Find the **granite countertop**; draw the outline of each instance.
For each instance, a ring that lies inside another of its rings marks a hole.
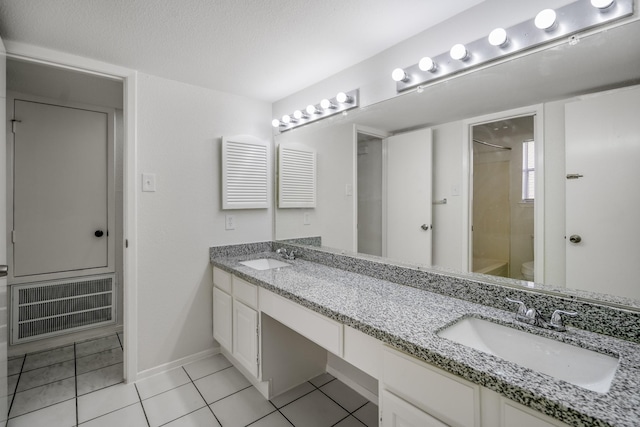
[[[261,271],[242,265],[240,261],[269,257],[283,260],[271,251],[240,256],[212,258],[213,265],[326,316],[365,333],[415,357],[468,380],[498,392],[506,397],[571,425],[582,426],[640,426],[640,345],[627,341],[574,328],[562,333],[543,329],[516,322],[513,313],[408,286],[398,284],[300,259],[286,261],[291,267]],[[605,394],[593,392],[438,336],[437,332],[465,316],[484,318],[522,330],[619,357],[619,366],[609,391]]]

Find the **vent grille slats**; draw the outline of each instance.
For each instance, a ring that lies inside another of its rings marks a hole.
[[[280,145],[279,150],[279,194],[278,206],[281,208],[312,208],[316,207],[316,152],[308,148]]]
[[[12,344],[53,336],[77,330],[100,326],[115,322],[115,306],[114,302],[115,282],[115,275],[105,275],[92,277],[68,279],[64,281],[59,281],[11,285],[12,312],[11,339]]]
[[[240,142],[223,138],[222,147],[223,193],[223,209],[241,209],[268,208],[269,201],[268,182],[269,169],[268,164],[268,146],[264,141],[258,141],[250,142],[246,141]]]

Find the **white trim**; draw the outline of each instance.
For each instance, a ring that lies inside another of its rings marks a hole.
[[[137,71],[91,59],[49,49],[18,42],[6,41],[5,45],[8,57],[101,76],[108,78],[123,80],[124,86],[123,114],[124,122],[124,171],[123,183],[124,191],[123,240],[128,242],[128,249],[124,249],[123,276],[124,298],[124,331],[125,335],[124,356],[124,378],[126,382],[134,382],[137,378],[138,343],[137,312],[137,195],[136,189],[137,155]]]
[[[146,378],[169,371],[176,368],[201,360],[221,352],[221,347],[214,347],[179,359],[142,371],[138,373],[136,381],[139,381]]]
[[[463,210],[462,221],[462,252],[463,258],[462,263],[463,269],[465,265],[468,272],[472,271],[472,246],[471,242],[472,196],[472,179],[473,175],[471,129],[475,125],[516,117],[535,115],[534,132],[534,138],[536,142],[536,198],[534,206],[534,240],[535,278],[544,278],[544,178],[544,127],[543,104],[534,105],[485,115],[463,120],[463,127],[462,150],[463,156],[462,175],[462,205]]]
[[[358,252],[358,153],[358,126],[354,124],[352,128],[352,176],[351,185],[352,189],[351,193],[352,201],[352,210],[353,214],[352,219],[352,252]]]
[[[359,251],[358,244],[358,135],[361,134],[378,138],[382,140],[382,204],[381,202],[382,218],[381,243],[382,251],[381,255],[386,257],[386,212],[387,208],[386,203],[386,167],[387,139],[391,133],[367,126],[355,124],[354,129],[353,145],[354,151],[353,155],[354,163],[354,246],[355,253]]]

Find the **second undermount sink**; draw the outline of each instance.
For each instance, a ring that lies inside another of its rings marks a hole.
[[[496,356],[506,360],[595,392],[605,393],[609,390],[619,362],[618,358],[543,337],[485,320],[471,317],[465,318],[437,333],[439,336]]]
[[[267,270],[277,268],[286,267],[290,267],[291,264],[275,259],[269,258],[263,258],[259,259],[239,262],[241,264],[247,266],[256,270]]]

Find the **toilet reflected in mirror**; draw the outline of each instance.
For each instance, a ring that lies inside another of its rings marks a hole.
[[[534,281],[534,239],[535,171],[535,147],[534,128],[535,116],[528,115],[519,117],[512,117],[473,126],[471,131],[472,139],[471,148],[473,156],[472,183],[472,234],[471,241],[474,272],[504,277]]]

